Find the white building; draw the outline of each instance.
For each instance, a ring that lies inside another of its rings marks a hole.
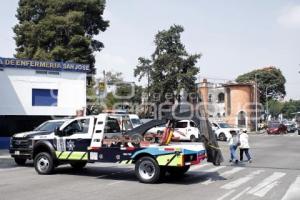
[[[37,126],[41,122],[54,117],[58,117],[75,116],[77,110],[86,108],[86,73],[89,69],[89,65],[83,65],[71,63],[48,62],[1,58],[0,59],[0,135],[10,135],[16,132],[32,129],[33,126]]]

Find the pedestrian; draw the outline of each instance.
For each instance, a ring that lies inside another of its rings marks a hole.
[[[250,147],[249,145],[248,134],[246,132],[242,132],[239,137],[240,139],[240,147],[239,145],[240,151],[240,160],[242,163],[243,159],[243,155],[245,152],[245,154],[247,158],[249,163],[253,162],[252,161],[249,151]]]
[[[230,154],[230,158],[229,162],[235,162],[237,165],[238,161],[236,154],[236,151],[239,145],[239,136],[237,132],[233,131],[231,131],[229,137],[228,136],[227,141],[229,145]]]

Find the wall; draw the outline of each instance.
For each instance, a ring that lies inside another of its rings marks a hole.
[[[76,110],[86,107],[86,73],[70,72],[59,72],[59,75],[41,74],[36,74],[36,70],[5,68],[0,73],[0,115],[32,115],[47,116],[51,115],[60,116],[76,115]],[[32,88],[43,89],[58,89],[58,97],[57,106],[32,106]]]
[[[226,117],[226,121],[230,124],[237,126],[238,124],[238,116],[239,112],[244,111],[246,114],[246,128],[250,130],[250,128],[251,130],[253,125],[251,121],[252,116],[251,107],[251,103],[254,102],[253,99],[253,87],[250,85],[233,85],[225,87],[228,88],[228,89],[226,93],[227,96],[230,95],[230,101],[231,109],[230,113],[231,114]],[[227,105],[227,103],[228,99],[226,98],[225,97],[226,101],[225,104]],[[228,108],[226,105],[226,109],[229,109]],[[227,93],[230,92],[230,94]]]

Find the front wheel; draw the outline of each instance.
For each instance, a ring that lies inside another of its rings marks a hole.
[[[224,133],[220,133],[219,136],[219,140],[222,141],[226,141],[226,137]]]
[[[156,161],[151,157],[147,156],[145,157],[143,157],[138,160],[135,165],[135,173],[138,178],[140,182],[145,183],[154,183],[158,181],[160,177],[160,168]]]
[[[49,153],[45,152],[40,152],[34,159],[34,164],[35,170],[36,170],[38,174],[40,174],[44,175],[53,173],[54,169],[54,164],[53,159]]]
[[[192,142],[196,142],[197,140],[196,136],[195,135],[191,135],[190,138],[191,143]]]
[[[21,166],[25,165],[27,159],[21,158],[19,158],[15,157],[14,159],[16,164]]]

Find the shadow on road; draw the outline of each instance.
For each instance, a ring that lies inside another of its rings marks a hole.
[[[132,181],[137,182],[138,180],[136,177],[133,169],[116,167],[88,167],[80,170],[76,170],[67,166],[61,167],[56,169],[55,174],[66,175],[85,176],[90,177],[94,177],[98,179],[103,179],[119,181]],[[200,172],[191,171],[180,177],[176,177],[168,175],[164,176],[159,183],[162,184],[173,184],[186,185],[197,184],[209,180],[215,181],[220,180],[228,180],[221,176],[220,176],[218,172]]]

